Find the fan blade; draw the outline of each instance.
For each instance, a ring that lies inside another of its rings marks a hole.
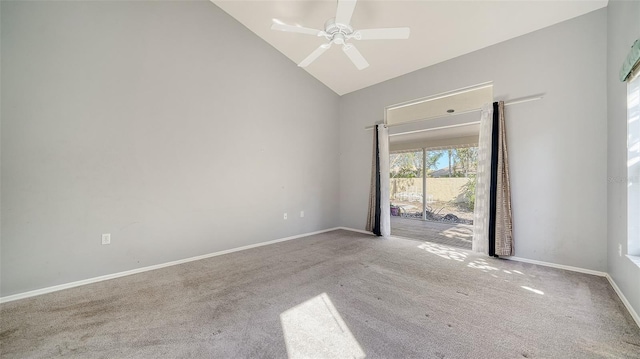
[[[356,0],[338,0],[337,13],[336,11],[335,23],[349,25],[356,5]]]
[[[343,48],[343,50],[358,69],[358,70],[362,70],[368,67],[369,65],[367,61],[366,60],[357,49],[353,44],[345,44]]]
[[[405,39],[409,38],[410,34],[410,28],[406,27],[399,28],[382,28],[357,30],[353,37],[358,40],[367,40],[390,39]]]
[[[327,50],[330,48],[331,44],[330,43],[328,44],[323,44],[321,45],[309,55],[301,62],[297,65],[300,67],[305,67],[309,65],[314,61]]]
[[[311,35],[320,36],[325,32],[323,31],[309,28],[297,26],[288,25],[274,22],[271,27],[272,30],[277,30],[281,31],[299,33]]]

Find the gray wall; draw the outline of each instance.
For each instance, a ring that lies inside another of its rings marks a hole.
[[[1,2],[2,90],[1,134],[2,174],[1,182],[1,297],[35,289],[333,227],[338,224],[338,139],[336,135],[339,97],[210,2]],[[112,245],[100,245],[101,233],[112,233]],[[284,211],[289,212],[289,220],[283,221]]]
[[[506,119],[513,200],[514,229],[516,256],[601,271],[607,270],[606,242],[607,228],[607,152],[606,53],[607,10],[603,9],[415,72],[344,96],[340,102],[340,217],[342,226],[363,229],[366,221],[371,160],[371,132],[363,128],[383,119],[384,106],[493,80],[495,99],[513,99],[545,92],[544,100],[506,107]]]
[[[640,268],[624,256],[618,256],[618,243],[623,246],[623,254],[627,252],[627,202],[626,198],[627,170],[626,164],[627,158],[626,140],[627,136],[626,109],[626,84],[619,81],[618,72],[633,42],[640,37],[640,1],[609,1],[608,8],[608,69],[607,73],[608,89],[608,156],[607,160],[609,177],[607,210],[608,216],[608,244],[607,248],[608,256],[608,272],[617,284],[636,311],[640,314]]]
[[[603,271],[608,270],[638,312],[640,308],[639,270],[627,258],[617,256],[617,243],[626,244],[626,202],[624,186],[614,179],[626,177],[625,85],[617,81],[617,70],[630,44],[640,35],[640,3],[611,1],[608,8],[409,74],[340,98],[209,2],[1,2],[1,186],[0,297],[36,289],[341,225],[362,229],[365,223],[371,151],[371,132],[363,128],[383,119],[383,106],[492,80],[496,99],[509,99],[545,92],[543,100],[506,108],[513,190],[516,249],[517,256]],[[100,246],[100,233],[112,233],[112,245]],[[286,210],[290,220],[281,219]]]

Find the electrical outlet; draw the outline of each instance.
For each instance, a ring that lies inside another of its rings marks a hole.
[[[618,246],[618,252],[619,256],[622,256],[622,246],[620,243]]]
[[[302,211],[301,210],[300,215],[301,218],[304,217],[304,211]]]
[[[109,245],[110,243],[110,234],[106,233],[108,234],[102,234],[102,245]]]
[[[287,220],[287,216],[288,218],[287,213],[284,213],[284,217],[283,215],[284,220]]]

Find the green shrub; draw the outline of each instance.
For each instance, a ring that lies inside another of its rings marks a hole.
[[[476,176],[472,174],[469,178],[468,182],[463,186],[461,190],[461,194],[465,200],[470,210],[474,211],[475,204],[476,182]]]

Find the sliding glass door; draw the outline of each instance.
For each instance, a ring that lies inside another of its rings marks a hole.
[[[391,215],[414,219],[420,219],[429,221],[465,224],[472,224],[475,201],[475,177],[477,166],[477,146],[459,146],[448,148],[424,149],[396,152],[390,154],[390,187]]]

